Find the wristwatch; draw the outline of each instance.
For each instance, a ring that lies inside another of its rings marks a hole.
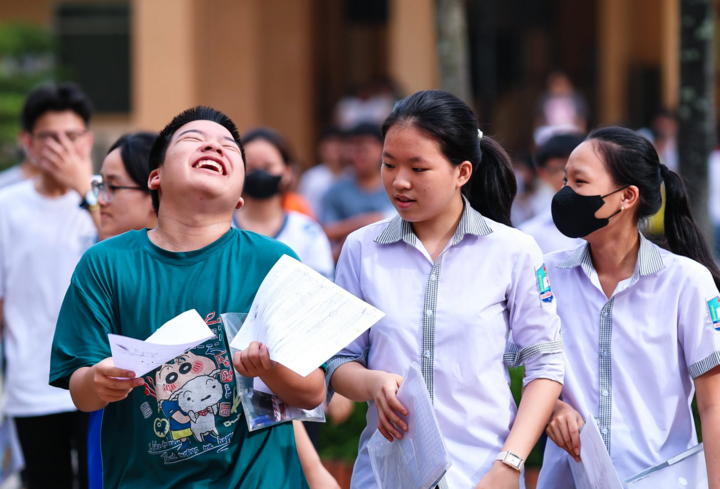
[[[503,451],[498,454],[496,461],[500,461],[506,465],[520,472],[523,470],[525,461],[523,458],[509,451]]]
[[[93,189],[90,189],[85,195],[81,203],[80,202],[80,207],[89,211],[94,211],[99,208],[97,196]]]

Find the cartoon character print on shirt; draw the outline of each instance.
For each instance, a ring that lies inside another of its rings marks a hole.
[[[181,462],[210,451],[227,449],[234,431],[220,428],[233,426],[239,416],[236,406],[237,392],[233,368],[226,346],[221,319],[214,320],[215,313],[209,313],[205,320],[215,337],[160,367],[146,377],[145,394],[157,400],[157,414],[153,421],[152,430],[155,437],[149,444],[149,453],[161,456],[166,464]],[[141,407],[144,417],[148,418],[146,408]]]

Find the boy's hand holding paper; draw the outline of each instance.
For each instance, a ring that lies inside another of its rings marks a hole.
[[[243,326],[230,344],[232,348],[242,351],[247,350],[253,342],[258,342],[268,349],[270,359],[305,377],[311,373],[383,317],[383,313],[333,283],[297,260],[285,255],[278,261],[265,278],[257,293]]]

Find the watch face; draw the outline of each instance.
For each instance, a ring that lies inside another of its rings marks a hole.
[[[506,462],[513,466],[517,467],[521,464],[521,459],[515,455],[510,453],[506,456]]]

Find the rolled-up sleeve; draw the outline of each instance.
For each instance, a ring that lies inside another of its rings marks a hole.
[[[364,300],[360,284],[359,270],[360,258],[360,242],[351,235],[344,245],[336,269],[336,284],[359,298]],[[341,365],[351,362],[358,362],[367,368],[370,343],[370,330],[366,330],[355,340],[334,356],[327,362],[326,381],[327,402],[329,403],[334,393],[330,385],[332,376]]]
[[[693,379],[705,374],[720,364],[720,300],[718,296],[718,290],[710,273],[707,269],[698,265],[696,272],[691,275],[681,289],[684,296],[681,300],[678,312],[678,336],[685,358],[689,373]]]
[[[531,237],[527,236],[526,241],[513,268],[508,297],[509,322],[512,338],[504,358],[508,367],[525,366],[524,386],[538,378],[553,380],[562,384],[564,377],[564,368],[563,345],[560,333],[560,320],[556,311],[556,302],[547,273],[540,248]]]

